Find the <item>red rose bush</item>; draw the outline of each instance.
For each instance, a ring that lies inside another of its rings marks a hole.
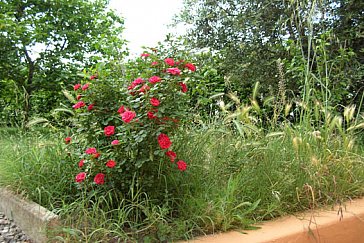
[[[160,174],[183,173],[188,169],[188,164],[173,151],[173,137],[182,123],[188,120],[188,83],[190,76],[196,69],[194,64],[169,57],[161,58],[154,53],[143,52],[136,60],[129,62],[126,66],[127,72],[121,77],[116,77],[100,67],[90,75],[84,74],[85,80],[72,86],[76,102],[72,105],[77,117],[77,124],[69,138],[65,139],[66,146],[73,150],[74,162],[79,171],[74,180],[81,187],[91,188],[94,186],[113,187],[125,192],[136,182],[145,189],[158,191]]]

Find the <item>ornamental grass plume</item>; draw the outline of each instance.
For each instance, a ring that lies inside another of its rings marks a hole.
[[[294,137],[292,140],[293,148],[295,149],[296,153],[298,153],[300,145],[302,144],[302,139],[299,137]]]
[[[277,63],[277,67],[279,75],[278,90],[278,95],[280,99],[280,104],[285,104],[286,100],[286,83],[284,75],[283,64],[280,58],[275,62]]]

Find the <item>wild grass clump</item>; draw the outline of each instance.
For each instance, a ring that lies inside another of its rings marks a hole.
[[[74,168],[66,163],[66,157],[69,155],[64,151],[64,147],[57,141],[58,135],[52,133],[48,130],[34,130],[27,132],[6,128],[2,128],[0,131],[1,140],[0,138],[0,186],[9,186],[12,190],[25,195],[31,199],[50,209],[60,206],[64,201],[68,202],[73,201],[76,196],[77,191],[73,184],[72,172]]]
[[[280,132],[268,134],[257,139],[245,139],[235,134],[223,127],[205,128],[191,130],[184,135],[179,143],[185,145],[179,149],[179,153],[186,153],[193,163],[188,175],[188,181],[180,185],[178,193],[184,197],[179,203],[181,217],[187,219],[194,218],[193,222],[199,222],[199,229],[203,232],[213,232],[217,230],[226,230],[245,227],[255,220],[264,220],[298,211],[341,203],[351,198],[363,195],[364,171],[364,151],[355,145],[348,147],[340,136],[334,135],[325,141],[314,132],[306,132],[301,129],[287,126]]]

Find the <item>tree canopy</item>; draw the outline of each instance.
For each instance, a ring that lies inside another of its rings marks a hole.
[[[330,89],[348,89],[348,93],[336,96],[336,101],[343,102],[349,102],[355,96],[363,81],[363,35],[364,31],[363,20],[364,2],[352,0],[303,0],[282,1],[278,0],[269,1],[259,0],[224,0],[220,1],[212,0],[184,0],[184,9],[176,20],[188,24],[190,27],[186,37],[196,48],[207,48],[216,51],[223,57],[219,72],[228,77],[232,85],[232,90],[237,91],[243,96],[247,96],[255,82],[260,82],[268,93],[269,86],[276,86],[280,79],[277,68],[277,60],[283,60],[287,69],[293,66],[297,67],[297,60],[301,58],[314,57],[312,65],[314,71],[320,70],[319,64],[325,63],[315,59],[329,56],[333,61]],[[293,76],[294,70],[288,70],[287,84],[294,92],[298,92],[302,86],[302,82]],[[334,72],[343,72],[344,70],[349,71],[350,79]],[[325,46],[324,51],[321,46]]]
[[[54,1],[46,0],[0,0],[0,50],[2,54],[0,58],[0,79],[1,91],[12,90],[14,85],[19,92],[23,105],[21,113],[26,122],[33,108],[48,111],[53,107],[52,102],[55,96],[59,97],[59,92],[63,86],[72,81],[74,77],[75,70],[80,70],[103,59],[117,59],[122,57],[126,52],[124,48],[124,41],[121,37],[123,26],[123,19],[113,12],[107,9],[108,0],[58,0]],[[2,98],[7,97],[6,105],[11,105],[8,100],[14,100],[15,94],[7,94],[1,93]],[[38,99],[33,99],[36,95]]]

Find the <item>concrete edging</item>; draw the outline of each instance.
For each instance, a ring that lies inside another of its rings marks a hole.
[[[13,220],[34,243],[42,243],[49,242],[49,239],[47,237],[47,232],[53,228],[60,225],[58,216],[40,205],[25,199],[21,198],[10,191],[4,188],[0,188],[0,209],[9,219]]]
[[[270,242],[281,243],[349,243],[364,242],[364,198],[360,199],[356,199],[346,203],[342,206],[337,206],[330,210],[316,210],[303,213],[292,216],[283,217],[272,221],[268,221],[258,225],[261,229],[240,232],[234,231],[201,237],[199,237],[188,242],[199,243],[240,243],[244,242],[255,243],[266,243]]]
[[[288,216],[265,222],[259,225],[260,229],[240,232],[236,231],[200,237],[188,242],[199,243],[239,243],[243,242],[260,243],[266,243],[270,242],[281,243],[343,243],[364,242],[364,198],[347,202],[341,207],[337,206],[330,210],[318,210],[301,213],[294,216]],[[27,235],[35,243],[42,243],[49,242],[47,232],[60,225],[58,216],[38,204],[22,198],[6,189],[0,187],[0,211],[4,212],[8,218],[13,220]]]

